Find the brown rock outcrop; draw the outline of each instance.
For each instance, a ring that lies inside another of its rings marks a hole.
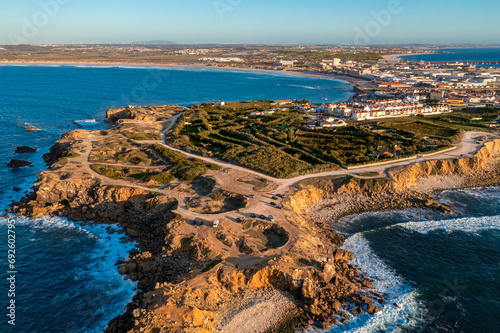
[[[32,166],[32,163],[28,161],[16,159],[12,159],[7,165],[7,167],[15,169],[23,167],[27,167]]]

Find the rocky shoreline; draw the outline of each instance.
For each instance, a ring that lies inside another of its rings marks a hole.
[[[453,213],[453,208],[434,200],[434,193],[445,190],[494,186],[500,185],[500,139],[486,143],[473,157],[464,157],[459,159],[437,160],[416,163],[406,166],[388,169],[386,178],[366,179],[356,179],[349,176],[332,179],[324,178],[309,186],[300,186],[289,198],[289,206],[299,213],[306,214],[309,218],[327,223],[334,223],[341,219],[351,215],[378,211],[401,210],[413,208],[428,209],[445,214]]]
[[[89,154],[88,148],[93,147],[93,154],[102,152],[84,140],[92,136],[102,135],[107,138],[120,134],[118,128],[133,126],[116,117],[117,112],[109,112],[115,124],[124,125],[97,133],[79,130],[65,134],[44,158],[49,165],[49,170],[40,174],[31,195],[13,206],[11,213],[33,217],[48,215],[64,216],[74,221],[90,221],[107,224],[118,223],[126,230],[127,235],[139,243],[139,249],[131,252],[129,258],[119,266],[119,271],[131,280],[138,281],[138,291],[124,314],[111,321],[105,332],[217,332],[243,321],[250,332],[253,326],[245,318],[261,317],[258,330],[264,332],[291,332],[314,325],[324,328],[339,323],[344,323],[353,316],[377,313],[384,304],[383,296],[372,289],[373,280],[350,263],[354,255],[339,248],[344,242],[345,237],[332,231],[330,224],[335,219],[366,211],[421,207],[449,213],[451,208],[433,201],[431,193],[418,192],[414,189],[421,180],[437,176],[461,176],[462,186],[499,184],[498,157],[500,141],[489,142],[474,157],[448,161],[430,161],[388,171],[390,178],[379,180],[362,180],[350,177],[323,180],[314,185],[302,186],[288,191],[284,200],[287,224],[280,228],[269,224],[260,224],[244,234],[228,225],[216,229],[195,227],[176,211],[184,202],[157,189],[111,185],[87,172],[69,171],[82,168],[83,159],[72,162],[68,157]],[[269,234],[275,239],[287,234],[286,243],[280,247],[258,248],[254,238]],[[272,318],[272,311],[263,311],[271,299],[282,305],[280,318]],[[123,117],[136,122],[154,120],[137,111]],[[326,212],[330,215],[315,216],[311,211]]]

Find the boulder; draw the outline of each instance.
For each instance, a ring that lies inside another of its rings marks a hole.
[[[32,153],[36,152],[37,150],[36,148],[32,148],[27,146],[20,146],[16,148],[15,153],[15,154],[19,154]]]
[[[32,163],[28,161],[15,159],[12,159],[7,165],[7,167],[12,168],[16,168],[27,167],[32,166]]]

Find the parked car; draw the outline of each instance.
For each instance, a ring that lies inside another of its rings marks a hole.
[[[278,206],[275,207],[278,209],[283,209],[283,207],[278,205]]]
[[[244,221],[242,219],[238,217],[237,219],[236,217],[236,221],[240,223]]]
[[[274,202],[270,202],[270,205],[274,206],[278,205]]]
[[[271,215],[269,215],[268,218],[269,221],[274,222],[275,220],[273,216]]]
[[[278,197],[277,196],[273,196],[272,199],[273,200],[278,200]]]
[[[252,218],[256,218],[258,216],[256,214],[252,213],[251,216]]]
[[[277,197],[282,198],[283,198],[283,195],[279,194],[276,194]]]
[[[255,196],[251,194],[247,195],[248,198],[254,198]]]
[[[213,224],[213,228],[217,228],[219,224],[219,220],[215,220]]]
[[[260,217],[258,218],[262,219],[266,219],[265,215],[262,214],[258,216]]]

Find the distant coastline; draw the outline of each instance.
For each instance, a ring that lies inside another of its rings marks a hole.
[[[29,62],[23,61],[19,62],[15,61],[0,61],[0,65],[63,65],[74,66],[72,65],[95,66],[126,66],[149,67],[176,67],[212,69],[243,71],[263,72],[289,74],[293,75],[334,79],[338,81],[343,81],[344,83],[353,84],[361,80],[359,79],[332,74],[320,73],[304,70],[275,70],[254,68],[227,66],[209,66],[194,64],[164,63],[147,63],[125,62],[116,62],[112,63],[104,62],[66,61],[62,62],[52,61],[35,61]]]
[[[401,53],[399,54],[393,54],[385,55],[384,54],[383,59],[400,59],[400,57],[405,56],[421,55],[434,54],[432,53]]]
[[[485,47],[454,47],[435,49],[430,50],[430,52],[393,54],[391,55],[385,55],[383,59],[402,59],[410,61],[414,61],[425,60],[431,62],[468,62],[466,61],[478,62],[499,61],[498,54],[494,53],[493,55],[488,53],[495,50],[500,50],[500,46],[491,46]],[[422,58],[422,60],[414,57],[419,55],[432,58],[430,59]]]

